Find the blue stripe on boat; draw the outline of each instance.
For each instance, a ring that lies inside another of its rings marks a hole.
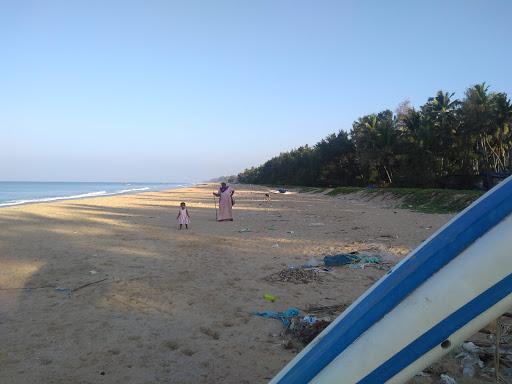
[[[388,276],[335,325],[330,329],[329,333],[314,341],[310,350],[286,372],[278,382],[282,384],[296,384],[307,383],[314,378],[317,374],[367,330],[395,307],[407,296],[431,276],[456,257],[476,240],[492,228],[512,212],[512,177],[509,177],[496,188],[485,195],[479,202],[457,217],[453,222],[415,252],[410,257]]]
[[[403,349],[360,381],[359,384],[384,383],[429,351],[440,344],[450,336],[480,314],[493,306],[512,292],[512,273],[505,278],[468,303],[439,323]]]

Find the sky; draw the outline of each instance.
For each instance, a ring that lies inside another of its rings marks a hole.
[[[418,107],[441,88],[462,97],[467,87],[485,81],[494,90],[512,94],[512,63],[511,36],[512,1],[504,0],[407,0],[309,1],[293,0],[115,1],[74,0],[50,1],[0,0],[0,181],[201,181],[221,175],[235,174],[284,151],[306,144],[312,145],[330,133],[350,129],[353,121],[362,115],[394,108],[406,98]]]

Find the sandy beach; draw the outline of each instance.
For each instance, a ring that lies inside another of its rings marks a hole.
[[[339,252],[371,250],[382,253],[393,265],[453,216],[427,214],[392,208],[392,202],[376,199],[368,201],[353,195],[334,197],[311,193],[273,194],[270,202],[265,201],[265,187],[236,185],[235,222],[216,223],[212,184],[166,191],[0,208],[0,383],[264,383],[280,370],[297,352],[283,347],[282,326],[279,321],[251,315],[255,311],[324,305],[349,304],[386,272],[376,268],[354,269],[340,267],[322,275],[322,279],[305,284],[269,281],[265,278],[292,264],[303,264],[312,259]],[[191,217],[190,230],[177,231],[176,216],[180,201],[186,201]],[[274,303],[262,299],[267,292],[277,297]]]

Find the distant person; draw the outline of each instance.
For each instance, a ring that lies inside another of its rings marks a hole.
[[[179,229],[181,230],[183,225],[185,225],[185,228],[188,229],[188,225],[190,222],[190,216],[187,208],[185,202],[181,202],[179,212],[177,218],[179,225]]]
[[[213,196],[219,197],[219,211],[217,215],[217,221],[233,221],[232,206],[234,205],[234,201],[233,196],[235,192],[233,189],[224,182],[222,182],[220,187],[217,193],[213,192]]]

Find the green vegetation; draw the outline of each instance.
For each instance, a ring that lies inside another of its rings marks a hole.
[[[301,187],[298,192],[301,193],[311,193],[315,194],[322,193],[326,190],[326,188],[310,187]]]
[[[361,187],[338,187],[336,188],[335,188],[331,191],[327,193],[327,195],[332,196],[336,196],[342,194],[349,194],[358,192],[363,191],[370,191],[366,189]]]
[[[480,191],[454,190],[438,189],[410,189],[407,191],[401,191],[397,190],[390,192],[394,195],[402,198],[401,208],[407,208],[423,212],[432,213],[447,213],[458,212],[464,209],[484,193]]]
[[[301,193],[309,193],[314,192],[318,190],[318,188],[314,187],[302,187],[304,188],[300,188],[298,192]]]
[[[371,189],[348,187],[338,187],[327,194],[333,196],[358,192],[362,192],[364,196],[371,198],[385,194],[389,194],[396,198],[399,202],[397,207],[429,213],[449,213],[461,211],[483,194],[481,191],[465,190],[436,189],[402,188],[375,188]]]
[[[454,99],[454,93],[440,91],[417,110],[407,102],[401,103],[394,113],[388,110],[362,117],[355,121],[350,132],[341,131],[330,135],[312,147],[306,145],[277,156],[258,167],[246,170],[238,175],[238,181],[244,183],[319,187],[365,187],[369,185],[394,187],[444,188],[461,189],[488,188],[492,183],[487,174],[508,173],[512,170],[512,104],[505,93],[493,92],[483,83],[468,88],[462,100]],[[424,202],[425,210],[430,206]],[[404,199],[412,198],[408,194]]]

